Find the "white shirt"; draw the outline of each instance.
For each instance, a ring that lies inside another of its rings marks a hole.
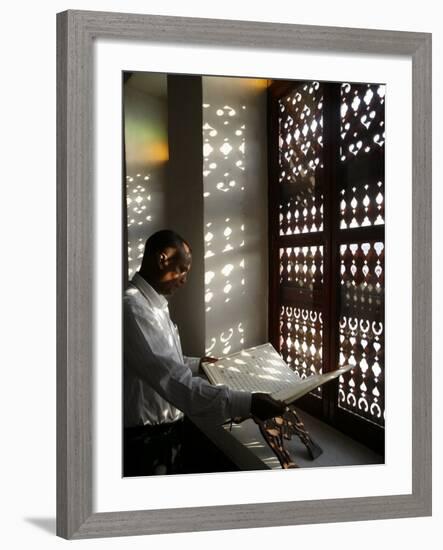
[[[156,292],[137,272],[131,282],[123,300],[124,322],[124,421],[125,427],[147,424],[158,424],[177,421],[183,414],[217,424],[222,424],[230,419],[245,418],[250,415],[251,393],[230,390],[225,386],[213,386],[205,380],[197,376],[200,358],[188,358],[183,356],[178,330],[170,318],[167,299]]]

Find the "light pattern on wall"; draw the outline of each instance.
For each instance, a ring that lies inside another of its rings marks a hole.
[[[150,233],[150,225],[152,221],[151,207],[151,196],[149,192],[150,174],[138,173],[133,175],[127,175],[126,180],[127,225],[128,229],[128,277],[131,278],[140,267],[143,255],[145,242]]]
[[[245,298],[245,287],[246,283],[245,266],[246,258],[243,252],[245,245],[245,216],[242,209],[242,195],[245,190],[245,126],[243,114],[246,109],[245,105],[234,108],[229,105],[214,105],[203,103],[203,165],[205,212],[205,304],[207,333],[206,338],[206,353],[221,357],[244,348],[246,327],[241,315],[241,305]],[[225,320],[224,328],[215,332],[210,328],[216,326],[220,328],[220,318]],[[224,213],[219,211],[222,203]]]
[[[339,406],[380,425],[384,424],[384,249],[384,245],[381,241],[356,244],[340,245],[341,286],[341,305],[339,329],[340,365],[350,364],[356,367],[339,379]]]
[[[322,158],[323,138],[323,92],[322,87],[317,81],[297,87],[294,91],[280,99],[278,103],[279,113],[279,181],[281,185],[280,208],[279,218],[280,222],[280,235],[288,235],[321,231],[323,227],[323,195],[318,180],[323,168]]]

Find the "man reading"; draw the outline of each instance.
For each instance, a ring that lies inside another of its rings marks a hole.
[[[132,279],[123,299],[124,323],[124,476],[182,473],[181,453],[183,444],[183,415],[217,425],[230,421],[240,421],[254,415],[261,420],[281,415],[285,406],[265,394],[230,390],[225,386],[214,386],[198,375],[202,361],[216,361],[212,358],[191,358],[183,355],[178,330],[170,317],[166,296],[170,296],[186,284],[192,261],[191,246],[174,231],[164,230],[152,235],[146,242],[141,268]]]

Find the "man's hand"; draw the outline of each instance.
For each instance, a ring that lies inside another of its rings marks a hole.
[[[218,361],[218,358],[211,357],[209,356],[205,356],[207,357],[202,357],[200,360],[199,367],[203,366],[202,365],[202,363],[214,363]]]
[[[284,413],[286,406],[282,401],[277,401],[273,399],[270,395],[263,393],[253,393],[251,399],[251,412],[252,416],[257,418],[262,421],[275,417],[280,416]]]
[[[206,377],[206,374],[203,369],[202,366],[203,363],[214,363],[219,360],[218,359],[213,357],[207,356],[200,358],[199,368],[198,371],[199,375],[205,375]]]

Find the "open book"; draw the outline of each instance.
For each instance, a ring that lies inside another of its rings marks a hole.
[[[316,374],[303,379],[287,365],[271,344],[267,344],[251,348],[225,357],[214,363],[203,363],[202,366],[210,382],[215,385],[225,385],[232,389],[237,390],[268,393],[275,399],[289,404],[327,382],[354,368],[350,365],[346,365],[336,370],[323,374]]]

